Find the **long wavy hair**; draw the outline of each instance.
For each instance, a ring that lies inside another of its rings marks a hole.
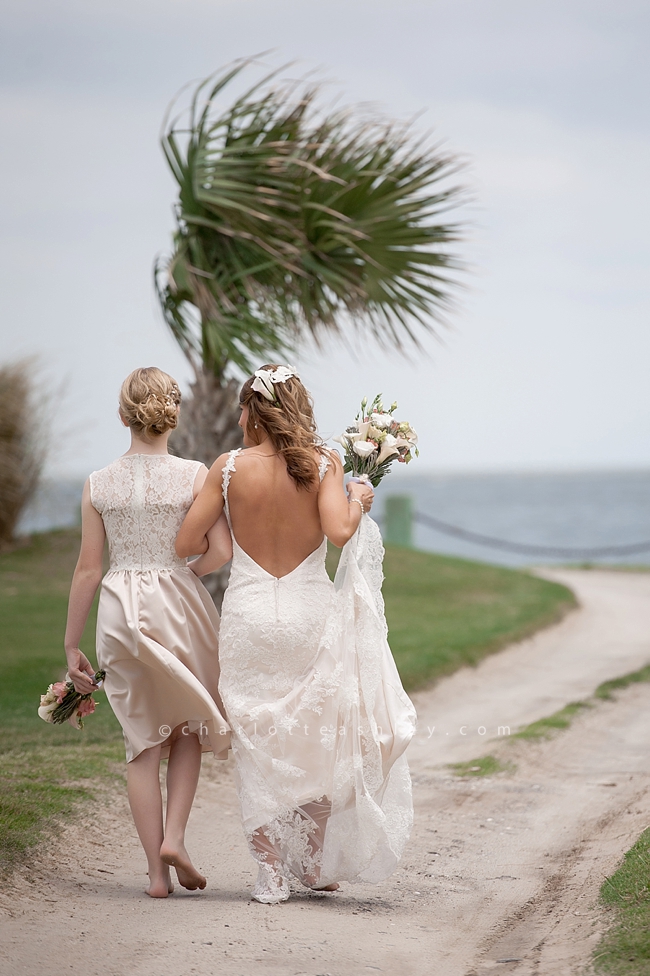
[[[278,454],[284,458],[288,473],[298,488],[310,491],[316,490],[319,484],[317,456],[330,456],[317,432],[311,397],[299,378],[295,376],[282,383],[274,384],[275,400],[270,401],[252,388],[255,377],[251,376],[243,385],[240,394],[240,404],[249,408],[246,435],[251,442],[260,442],[260,430],[267,434]],[[277,369],[277,365],[268,364],[260,368],[270,372]]]

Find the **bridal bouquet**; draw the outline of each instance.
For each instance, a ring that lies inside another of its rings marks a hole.
[[[344,447],[344,472],[353,474],[360,482],[370,482],[375,488],[388,472],[393,461],[409,463],[414,455],[419,456],[416,432],[407,421],[398,422],[393,415],[398,403],[394,401],[388,410],[384,409],[381,393],[369,405],[366,397],[361,402],[361,409],[355,419],[355,423],[346,429],[344,433],[333,439]]]
[[[41,696],[40,705],[38,712],[39,717],[51,724],[62,724],[67,721],[77,729],[82,729],[84,725],[83,718],[95,711],[97,704],[91,694],[82,695],[75,690],[73,683],[66,674],[65,680],[50,684],[45,694]],[[106,674],[105,670],[98,670],[93,677],[100,688]]]

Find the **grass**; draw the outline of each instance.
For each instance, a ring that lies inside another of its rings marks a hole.
[[[470,777],[482,777],[491,776],[501,773],[513,773],[517,770],[514,763],[507,761],[503,761],[491,755],[487,755],[478,759],[448,765],[457,776],[465,778]]]
[[[596,972],[618,976],[650,976],[650,828],[645,830],[632,848],[626,853],[622,864],[614,874],[603,883],[600,894],[601,902],[615,911],[615,922],[601,941],[594,955],[594,963]],[[614,697],[613,693],[636,683],[650,681],[650,665],[637,671],[601,684],[595,692],[595,698],[610,699]]]
[[[650,681],[650,664],[636,671],[602,683],[597,687],[590,699],[571,703],[555,713],[532,723],[513,735],[511,739],[531,739],[550,738],[557,732],[569,728],[573,719],[583,710],[592,707],[599,700],[610,700],[614,698],[614,692],[625,689],[633,684]]]
[[[483,657],[556,621],[576,603],[573,594],[563,586],[540,579],[525,572],[444,556],[390,546],[386,552],[384,593],[391,645],[404,685],[410,691],[420,688],[464,665],[476,665]]]
[[[76,529],[35,535],[30,545],[0,556],[0,743],[0,867],[10,866],[35,844],[42,832],[70,816],[79,800],[92,795],[97,780],[115,775],[124,756],[121,732],[103,693],[97,693],[98,711],[87,720],[86,729],[80,733],[69,726],[53,727],[41,721],[36,714],[39,697],[51,681],[61,678],[65,672],[63,641],[69,583],[77,556],[80,536]],[[86,632],[85,646],[93,656],[96,611],[94,607]]]
[[[579,701],[571,703],[549,716],[543,718],[532,723],[513,735],[511,739],[539,739],[550,738],[558,731],[567,729],[576,715],[584,709],[591,707],[588,702]]]
[[[638,670],[600,684],[590,698],[583,701],[573,702],[556,712],[532,723],[510,736],[508,741],[520,739],[529,740],[549,739],[554,737],[556,733],[568,729],[576,716],[585,709],[593,707],[600,700],[610,700],[614,698],[614,692],[624,689],[635,683],[650,681],[650,664]],[[500,762],[491,756],[486,756],[462,763],[452,764],[449,766],[458,776],[473,775],[490,775],[501,770],[492,769],[491,764]]]
[[[44,833],[71,815],[79,801],[92,795],[99,781],[122,774],[124,755],[121,731],[102,692],[95,695],[100,705],[81,733],[68,726],[52,728],[37,717],[39,696],[51,681],[62,678],[66,668],[62,644],[69,584],[79,548],[79,530],[72,529],[35,535],[27,546],[0,555],[0,855],[0,865],[8,866],[22,858]],[[393,650],[406,687],[413,690],[465,664],[475,664],[484,656],[554,620],[575,603],[569,590],[520,572],[393,547],[386,554],[384,591]],[[96,609],[92,610],[83,644],[93,664]],[[337,556],[331,554],[330,570]]]
[[[600,895],[601,902],[615,911],[615,922],[602,939],[594,954],[594,965],[597,973],[619,976],[650,976],[650,828],[644,831],[634,846],[625,854],[623,862],[616,872],[602,884]]]
[[[613,692],[624,689],[632,684],[650,681],[650,664],[643,668],[620,677],[600,684],[593,695],[597,698],[606,700],[614,698]]]

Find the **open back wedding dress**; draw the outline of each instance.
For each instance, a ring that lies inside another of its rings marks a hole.
[[[163,759],[169,754],[169,735],[174,728],[185,723],[199,736],[204,749],[211,749],[218,758],[227,758],[230,734],[218,704],[218,639],[219,617],[207,591],[184,560],[176,555],[174,544],[180,526],[193,501],[193,488],[200,462],[184,460],[172,455],[125,455],[90,476],[90,502],[101,515],[108,540],[110,564],[102,583],[97,620],[97,656],[99,667],[107,670],[104,688],[124,733],[127,762],[144,750],[161,744]]]
[[[222,610],[220,637],[221,694],[231,728],[244,830],[260,870],[253,897],[266,902],[286,900],[290,875],[317,889],[338,881],[379,882],[392,873],[400,858],[412,826],[412,794],[405,750],[415,730],[415,712],[402,687],[388,644],[381,589],[383,548],[377,525],[365,514],[356,534],[344,548],[334,584],[325,570],[326,540],[288,575],[278,579],[258,565],[237,543],[229,516],[228,491],[239,451],[231,451],[223,471],[223,498],[233,540],[233,564]],[[320,466],[321,482],[329,464],[325,457]]]

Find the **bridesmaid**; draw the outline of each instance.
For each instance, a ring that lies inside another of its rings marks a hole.
[[[218,615],[210,597],[198,578],[220,567],[231,558],[232,548],[227,524],[222,517],[209,531],[207,551],[189,564],[174,553],[175,538],[184,517],[204,482],[208,471],[202,463],[169,455],[168,438],[178,421],[181,394],[175,380],[155,367],[134,370],[123,383],[119,399],[119,416],[132,435],[129,451],[106,467],[91,474],[83,489],[81,551],[71,584],[65,645],[69,673],[77,691],[86,694],[94,689],[93,668],[79,645],[95,593],[101,581],[97,628],[97,657],[99,666],[106,670],[105,691],[123,730],[126,748],[128,797],[136,828],[148,861],[149,897],[164,898],[173,891],[169,865],[175,866],[179,883],[190,890],[206,887],[206,880],[193,865],[185,848],[185,830],[198,782],[202,750],[211,748],[217,758],[226,758],[230,739],[218,692]],[[166,814],[164,823],[158,764],[168,757]],[[110,567],[102,582],[102,558],[107,538]]]

